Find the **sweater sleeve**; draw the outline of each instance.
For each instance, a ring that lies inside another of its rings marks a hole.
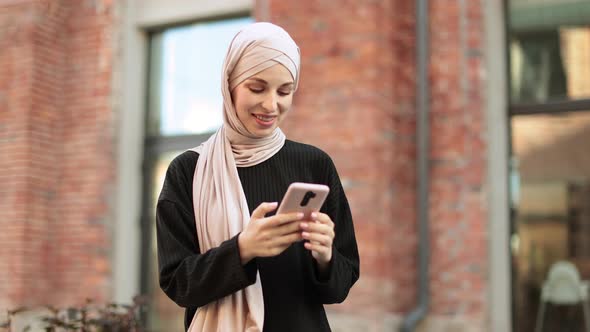
[[[187,165],[185,156],[181,155],[172,162],[167,172],[156,210],[156,228],[159,270],[159,282],[162,289],[174,302],[183,307],[198,307],[219,299],[254,283],[256,279],[256,264],[254,260],[243,266],[240,259],[240,255],[236,236],[223,242],[220,246],[201,253],[197,237],[192,200],[192,181],[194,170],[194,165]]]
[[[359,278],[359,257],[351,213],[347,199],[343,189],[337,171],[332,161],[329,157],[324,167],[325,177],[330,188],[330,192],[322,211],[330,216],[335,225],[335,237],[333,243],[333,248],[332,259],[330,263],[328,272],[324,278],[320,277],[316,264],[311,268],[312,274],[312,281],[321,302],[325,304],[338,303],[343,302],[347,296],[350,289]]]

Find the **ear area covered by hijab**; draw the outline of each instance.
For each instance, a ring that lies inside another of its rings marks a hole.
[[[278,63],[289,69],[296,89],[299,81],[300,55],[298,46],[284,29],[271,23],[260,22],[249,25],[236,34],[229,47],[222,69],[223,123],[220,129],[205,142],[192,150],[199,154],[193,181],[193,202],[198,241],[202,253],[218,246],[223,242],[239,234],[249,222],[250,216],[247,202],[237,171],[237,167],[249,167],[261,163],[275,155],[283,146],[286,138],[282,131],[277,127],[271,135],[264,137],[254,137],[243,125],[238,117],[231,98],[231,89],[249,77]],[[238,331],[259,332],[263,331],[264,311],[262,287],[259,274],[254,284],[218,300],[198,308],[188,331]]]
[[[227,53],[223,73],[222,82],[228,82],[230,91],[243,81],[261,71],[268,68],[277,63],[279,63],[289,70],[294,81],[295,88],[297,88],[299,79],[300,57],[300,50],[287,32],[282,28],[270,23],[263,22],[255,23],[240,31],[234,38]]]

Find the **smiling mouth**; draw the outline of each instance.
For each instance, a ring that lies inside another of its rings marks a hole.
[[[275,117],[273,116],[265,116],[254,114],[254,117],[259,120],[263,122],[269,122],[273,120],[274,120]]]
[[[252,114],[255,120],[258,125],[259,126],[263,128],[268,128],[272,127],[277,117],[275,116],[265,116],[256,114]]]

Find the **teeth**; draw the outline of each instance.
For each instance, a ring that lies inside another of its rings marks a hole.
[[[255,115],[255,117],[262,121],[266,121],[265,122],[269,121],[273,119],[273,117],[267,117],[263,116]]]

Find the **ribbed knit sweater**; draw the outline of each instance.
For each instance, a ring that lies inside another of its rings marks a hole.
[[[321,210],[330,216],[335,225],[335,234],[332,259],[328,273],[323,279],[319,276],[314,259],[301,242],[297,242],[276,257],[256,258],[245,265],[241,264],[237,236],[226,240],[220,246],[204,252],[200,251],[196,233],[192,194],[194,173],[199,154],[189,150],[175,158],[169,166],[157,206],[157,238],[160,286],[169,297],[180,306],[185,308],[185,327],[188,328],[197,308],[253,284],[258,270],[260,274],[265,310],[264,331],[330,331],[323,304],[342,302],[359,276],[359,257],[349,205],[333,162],[327,154],[315,147],[287,140],[281,150],[269,159],[255,166],[238,168],[238,173],[251,213],[261,202],[280,202],[291,182],[304,182],[324,184],[330,186],[330,192]]]

